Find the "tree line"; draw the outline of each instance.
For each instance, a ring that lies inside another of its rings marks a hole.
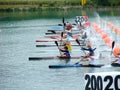
[[[93,4],[93,5],[104,6],[120,6],[120,0],[87,0],[88,4],[87,2],[86,5]]]

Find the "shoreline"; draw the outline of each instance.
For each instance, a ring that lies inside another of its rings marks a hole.
[[[40,7],[39,5],[0,5],[0,11],[34,11],[41,10],[54,9],[58,9],[67,10],[73,8],[79,9],[92,10],[102,11],[115,10],[120,10],[120,6],[114,7],[106,7],[108,6],[104,7],[99,7],[101,6],[95,7],[86,6],[82,7],[81,5],[79,6],[67,6],[61,7],[63,6],[55,7],[44,7],[46,6],[42,7],[44,6]]]

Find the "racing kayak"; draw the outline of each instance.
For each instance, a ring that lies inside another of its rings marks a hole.
[[[57,59],[80,59],[82,57],[80,56],[73,56],[69,58],[56,56],[49,56],[47,57],[29,57],[29,60],[44,60]]]
[[[60,32],[65,30],[63,29],[52,29],[50,30],[46,30],[49,32],[55,32],[53,31],[57,32]],[[72,31],[81,31],[77,29],[79,28],[73,28]]]
[[[61,32],[51,31],[52,32],[48,32],[44,33],[47,35],[54,34],[52,35],[57,34],[61,34]],[[72,34],[78,34],[79,32],[77,30],[76,32],[72,32]]]
[[[112,63],[111,66],[116,67],[120,67],[120,64],[118,63]]]
[[[55,45],[36,45],[36,47],[53,47],[57,45]],[[82,44],[79,46],[85,46],[85,44]],[[78,46],[80,45],[71,45],[74,46]]]
[[[49,68],[62,68],[75,67],[90,67],[99,68],[103,66],[104,66],[104,64],[100,64],[88,65],[76,64],[58,64],[56,65],[49,65]]]
[[[46,38],[56,39],[60,39],[62,37],[60,35],[56,35],[52,36],[50,35],[48,36],[43,36]],[[73,35],[72,38],[75,39],[81,36],[77,35]]]
[[[36,40],[36,42],[55,42],[57,40],[51,40],[45,39],[47,40]],[[70,42],[75,42],[75,40],[70,40]],[[81,42],[84,40],[79,40]],[[59,41],[59,40],[58,39],[58,41]]]

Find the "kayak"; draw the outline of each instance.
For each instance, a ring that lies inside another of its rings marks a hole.
[[[50,36],[45,36],[45,38],[58,39],[62,38],[61,37],[60,35],[53,35],[55,36],[48,35]],[[75,39],[81,36],[77,35],[73,35],[72,38]]]
[[[80,56],[73,56],[69,58],[63,57],[53,56],[50,56],[46,57],[29,57],[29,60],[47,60],[54,59],[52,60],[57,59],[80,59],[82,57]]]
[[[61,34],[61,30],[60,32],[52,31],[51,32],[47,32],[44,34],[48,35],[53,34],[51,35],[57,34]],[[77,30],[76,32],[72,32],[72,34],[78,34],[79,32]]]
[[[111,66],[116,67],[120,67],[120,64],[116,63],[112,63]]]
[[[75,67],[90,67],[99,68],[105,65],[103,64],[98,64],[92,65],[88,65],[76,64],[59,64],[55,65],[49,65],[49,68],[62,68]]]
[[[57,40],[51,40],[45,39],[47,40],[36,40],[36,42],[55,42]],[[70,40],[70,42],[75,42],[75,40]],[[84,40],[79,40],[81,42]],[[59,39],[58,41],[60,42]]]
[[[36,45],[36,47],[53,47],[57,45],[55,45]],[[82,46],[86,46],[83,44],[79,45]],[[74,46],[80,46],[78,45],[71,45]]]
[[[49,32],[55,32],[53,31],[57,32],[65,31],[62,29],[52,29],[50,30],[46,30]],[[72,29],[72,31],[81,31],[76,28],[73,28],[75,29]]]

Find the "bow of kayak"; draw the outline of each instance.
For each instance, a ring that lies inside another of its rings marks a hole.
[[[49,65],[49,68],[62,68],[75,67],[92,67],[99,68],[105,65],[103,64],[98,64],[92,65],[88,65],[76,64],[59,64],[55,65]]]

